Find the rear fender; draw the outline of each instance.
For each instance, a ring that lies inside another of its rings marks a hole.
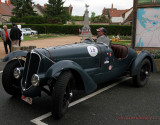
[[[26,56],[28,52],[26,51],[18,50],[20,51],[15,51],[10,53],[5,57],[3,58],[3,62],[9,61],[10,60],[16,57],[16,58],[19,57],[26,57]]]
[[[131,68],[131,76],[133,76],[137,75],[139,67],[140,67],[140,65],[145,58],[149,59],[151,63],[151,70],[152,72],[156,72],[156,68],[153,58],[149,52],[145,50],[146,51],[142,51],[133,62]]]
[[[95,89],[96,91],[97,85],[93,80],[81,67],[81,66],[74,62],[69,60],[62,60],[64,61],[60,61],[54,64],[54,65],[50,67],[46,73],[46,77],[49,78],[53,77],[51,78],[57,77],[57,73],[59,75],[62,71],[66,70],[70,70],[71,69],[76,71],[81,76],[85,89],[86,93],[90,93],[94,91]]]

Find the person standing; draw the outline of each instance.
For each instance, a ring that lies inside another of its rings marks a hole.
[[[10,34],[10,30],[6,28],[8,27],[5,25],[4,25],[2,30],[1,33],[1,37],[3,41],[5,50],[5,53],[8,54],[8,50],[7,45],[9,46],[10,53],[11,51],[11,45]]]
[[[12,49],[14,48],[12,47],[18,47],[19,45],[19,40],[20,40],[22,35],[20,30],[19,29],[16,25],[17,24],[13,24],[13,27],[11,29],[10,34]]]
[[[21,36],[19,42],[19,46],[21,46],[21,42],[23,39],[23,35],[21,27],[21,25],[17,25],[17,26],[21,32]]]
[[[109,38],[105,36],[107,32],[108,31],[104,28],[102,27],[98,29],[97,30],[97,42],[102,42],[106,44],[108,46],[110,46],[110,39]]]

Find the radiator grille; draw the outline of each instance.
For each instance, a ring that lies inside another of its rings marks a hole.
[[[31,82],[31,78],[33,75],[34,74],[38,74],[39,67],[40,63],[40,58],[38,54],[34,53],[28,53],[27,56],[25,65],[23,74],[22,83],[23,88],[27,89],[32,85]]]

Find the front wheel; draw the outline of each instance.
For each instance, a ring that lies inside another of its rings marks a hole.
[[[151,71],[151,64],[149,60],[150,59],[144,59],[141,64],[138,71],[137,75],[133,77],[133,81],[136,86],[141,87],[146,85],[148,81],[149,76]]]
[[[69,71],[65,71],[61,73],[56,82],[54,88],[52,96],[52,103],[51,108],[52,116],[56,119],[60,119],[65,113],[67,109],[70,102],[70,100],[72,96],[73,93],[72,92],[71,85],[73,81],[73,76],[71,72]]]
[[[19,62],[18,59],[14,59],[7,63],[3,71],[2,77],[2,81],[3,87],[8,94],[15,96],[20,96],[21,94],[19,87],[20,79],[16,79],[14,78],[13,73],[15,68],[24,66],[24,61],[19,59]]]

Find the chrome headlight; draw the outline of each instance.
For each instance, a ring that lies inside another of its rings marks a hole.
[[[31,82],[33,86],[38,86],[39,84],[39,76],[36,74],[34,74],[31,79]]]
[[[15,68],[13,73],[14,77],[14,78],[19,79],[21,76],[21,72],[19,68]]]

